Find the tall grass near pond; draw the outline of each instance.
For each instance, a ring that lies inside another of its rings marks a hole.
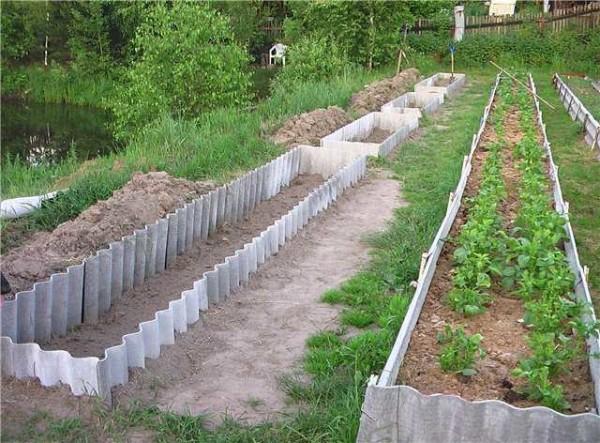
[[[3,68],[1,92],[3,97],[12,96],[40,103],[63,103],[101,107],[105,107],[112,92],[115,84],[115,79],[118,73],[113,77],[98,75],[91,76],[63,66],[53,64],[46,68],[39,66],[27,66]]]

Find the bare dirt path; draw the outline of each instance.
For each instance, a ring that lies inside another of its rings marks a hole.
[[[337,286],[358,271],[368,260],[368,246],[364,241],[365,235],[381,230],[392,216],[393,209],[404,204],[400,199],[398,182],[378,174],[373,175],[343,196],[331,209],[311,222],[303,232],[262,268],[255,278],[222,306],[208,312],[203,325],[197,326],[178,338],[175,345],[162,350],[160,359],[147,362],[146,370],[137,372],[130,383],[114,390],[114,401],[123,404],[131,400],[147,401],[174,412],[197,414],[209,413],[216,423],[225,414],[250,423],[274,418],[286,409],[285,396],[279,387],[279,377],[299,367],[305,350],[305,340],[317,331],[336,327],[337,308],[320,302],[320,296],[327,289]]]

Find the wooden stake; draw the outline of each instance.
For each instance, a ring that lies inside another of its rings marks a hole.
[[[532,91],[530,87],[524,83],[504,69],[492,61],[490,59],[490,63],[497,68],[506,74],[511,78],[523,86],[545,104],[551,108],[551,109],[555,110],[555,108],[549,103],[541,97]]]

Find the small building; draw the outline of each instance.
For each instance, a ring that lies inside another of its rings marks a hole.
[[[516,0],[491,0],[489,10],[489,16],[495,16],[514,15],[515,12]]]

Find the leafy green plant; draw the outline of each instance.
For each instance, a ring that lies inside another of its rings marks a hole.
[[[526,393],[529,399],[540,402],[543,405],[559,411],[567,409],[570,405],[565,399],[562,386],[553,384],[550,380],[548,367],[543,366],[529,370],[525,370],[518,368],[513,371],[514,376],[525,377],[528,382]]]
[[[458,327],[454,330],[447,324],[443,332],[438,333],[437,338],[438,342],[444,345],[439,356],[440,365],[443,371],[448,372],[460,372],[462,375],[469,376],[475,375],[476,371],[473,367],[476,361],[483,358],[486,354],[480,344],[483,339],[482,334],[467,335],[462,327]]]
[[[302,81],[311,80],[319,80],[347,74],[353,69],[353,67],[346,55],[335,41],[326,37],[304,37],[297,42],[289,46],[286,56],[286,66],[282,68],[275,81],[274,86],[276,88],[290,89]]]
[[[138,29],[134,40],[138,58],[126,73],[124,83],[115,94],[112,105],[116,120],[116,134],[123,137],[149,123],[165,112],[174,115],[178,114],[189,118],[211,109],[244,105],[250,101],[250,74],[247,68],[250,58],[246,50],[236,42],[228,20],[206,4],[177,1],[170,5],[155,3]]]

